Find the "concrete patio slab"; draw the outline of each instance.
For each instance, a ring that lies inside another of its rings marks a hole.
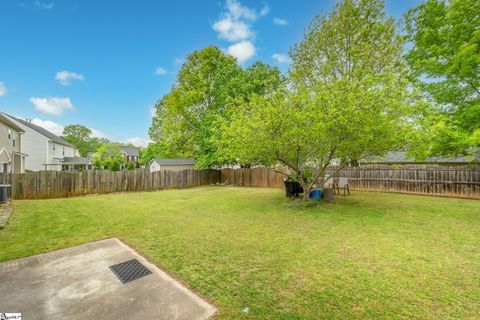
[[[26,258],[0,263],[0,313],[22,313],[22,319],[172,319],[207,319],[215,313],[216,309],[152,264],[118,239],[112,238]],[[132,259],[136,259],[153,273],[124,284],[123,284],[108,267]]]

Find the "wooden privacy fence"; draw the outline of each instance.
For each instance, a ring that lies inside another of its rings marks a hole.
[[[395,168],[390,166],[376,167],[360,167],[346,168],[339,171],[334,177],[348,177],[351,189],[358,190],[420,194],[480,199],[480,166],[460,167],[409,167]],[[221,176],[222,183],[240,186],[283,187],[284,175],[268,168],[255,168],[251,169],[223,169]],[[331,168],[326,172],[331,174],[335,171]]]
[[[11,174],[8,178],[2,177],[3,181],[12,184],[12,197],[15,199],[34,199],[68,197],[89,194],[118,192],[129,191],[147,191],[174,188],[185,188],[203,185],[215,184],[219,182],[220,172],[216,170],[185,170],[177,172],[171,171],[162,171],[150,173],[145,170],[131,170],[114,172],[103,170],[96,170],[94,171],[72,172],[44,171],[36,172],[31,172],[20,174]]]
[[[269,168],[252,168],[213,170],[185,170],[177,172],[171,171],[162,171],[150,173],[145,170],[135,170],[114,172],[102,170],[94,171],[72,172],[43,171],[20,174],[0,174],[0,183],[12,184],[12,195],[14,199],[33,199],[67,197],[89,194],[131,191],[147,191],[174,188],[185,188],[220,183],[224,183],[228,185],[266,187],[283,187],[284,175]],[[346,168],[339,171],[336,177],[348,177],[351,189],[433,195],[480,199],[480,166],[462,167],[407,167],[395,168],[386,166],[384,167],[364,167]],[[329,168],[329,173],[334,172]]]
[[[432,195],[480,199],[480,167],[476,166],[454,167],[410,167],[394,168],[386,166],[382,167],[359,167],[342,169],[339,173],[339,177],[348,177],[351,188],[358,190],[382,191],[417,194],[427,194]]]

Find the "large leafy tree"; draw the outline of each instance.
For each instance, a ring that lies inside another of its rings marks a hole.
[[[267,95],[253,95],[223,128],[228,139],[223,143],[224,150],[245,161],[269,165],[282,164],[296,177],[305,190],[305,197],[334,159],[340,159],[344,164],[369,155],[385,153],[400,142],[408,109],[404,103],[407,93],[407,88],[402,61],[402,39],[396,32],[393,19],[385,18],[382,1],[362,0],[346,0],[339,3],[328,16],[319,16],[314,19],[301,42],[291,52],[293,63],[290,74],[290,83]]]
[[[428,0],[408,12],[405,19],[406,23],[407,39],[411,44],[411,48],[406,56],[410,66],[412,74],[420,86],[437,107],[439,112],[429,113],[430,117],[425,119],[424,133],[428,133],[428,140],[431,153],[442,155],[453,155],[473,153],[477,151],[480,146],[480,2],[476,0]]]
[[[228,157],[225,153],[219,151],[216,142],[223,139],[219,124],[224,121],[229,121],[241,101],[249,100],[251,93],[264,94],[275,89],[280,83],[280,73],[278,69],[259,62],[244,70],[236,62],[234,58],[224,53],[216,47],[209,47],[194,52],[188,56],[179,73],[175,84],[170,92],[163,96],[161,100],[156,104],[156,110],[149,133],[153,142],[144,153],[149,157],[195,157],[197,167],[204,168],[237,162],[235,158]]]
[[[112,171],[116,171],[120,170],[121,165],[125,163],[123,156],[119,153],[121,152],[120,145],[115,143],[107,143],[100,146],[98,150],[92,156],[92,161],[94,166],[99,169],[108,169]]]
[[[104,139],[100,139],[92,136],[92,130],[82,125],[77,124],[75,125],[69,125],[64,128],[62,138],[76,146],[81,156],[86,156],[88,152],[95,152],[103,144],[108,143],[108,140]]]

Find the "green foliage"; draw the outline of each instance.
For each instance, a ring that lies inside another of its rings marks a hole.
[[[304,40],[291,51],[293,65],[290,73],[291,83],[267,95],[251,94],[252,98],[237,109],[231,123],[224,123],[223,129],[228,137],[222,144],[223,149],[233,157],[237,157],[246,162],[274,165],[278,163],[289,168],[291,174],[295,175],[305,190],[310,191],[317,180],[325,174],[325,170],[334,158],[349,162],[370,155],[380,155],[398,145],[404,138],[405,122],[409,111],[404,102],[407,98],[407,83],[401,58],[402,42],[395,30],[393,20],[385,18],[382,1],[355,1],[347,0],[338,4],[330,15],[316,17],[307,31]]]
[[[109,143],[108,139],[100,139],[92,136],[92,130],[82,125],[76,124],[78,125],[69,125],[64,128],[62,138],[67,141],[74,145],[78,150],[81,156],[86,157],[88,152],[95,152],[102,144]]]
[[[136,168],[136,163],[130,162],[126,164],[125,167],[127,170],[132,170]]]
[[[477,151],[480,145],[477,137],[480,135],[480,17],[480,2],[476,0],[454,0],[450,1],[434,0],[428,0],[406,13],[406,22],[407,40],[411,42],[412,48],[406,56],[412,71],[412,76],[418,80],[419,87],[429,94],[430,98],[435,102],[440,114],[425,121],[435,126],[434,131],[429,127],[424,127],[424,132],[430,135],[431,154],[450,155],[466,154]]]
[[[145,153],[148,160],[157,157],[194,157],[198,168],[203,168],[237,162],[235,158],[228,157],[217,149],[218,141],[223,141],[222,132],[219,128],[221,122],[229,122],[230,117],[235,115],[235,108],[239,107],[239,102],[248,100],[252,93],[265,94],[271,91],[279,85],[281,79],[279,70],[259,62],[244,70],[238,66],[234,58],[225,54],[216,47],[208,47],[199,51],[195,51],[188,56],[177,77],[177,81],[170,92],[163,96],[156,106],[156,112],[149,131],[151,139],[154,141]]]
[[[92,157],[92,161],[94,166],[99,169],[108,169],[112,171],[116,171],[120,170],[121,165],[124,164],[124,159],[120,152],[120,148],[118,144],[109,143],[102,145]]]

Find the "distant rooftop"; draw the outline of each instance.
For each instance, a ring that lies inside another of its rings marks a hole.
[[[156,158],[151,161],[152,162],[154,162],[160,165],[193,165],[195,164],[195,160],[191,158],[183,158],[185,159],[179,158]]]
[[[131,146],[123,146],[119,148],[127,155],[130,156],[139,156],[139,149],[137,147]]]
[[[47,130],[28,121],[18,118],[12,116],[4,113],[2,113],[12,119],[33,130],[47,138],[52,141],[59,144],[72,147],[75,148],[75,146],[61,138],[52,133]]]
[[[65,157],[62,159],[62,163],[68,163],[73,164],[71,163],[78,164],[91,164],[91,160],[90,158],[82,157]]]
[[[370,157],[361,161],[361,163],[399,163],[397,164],[406,163],[464,163],[466,164],[470,162],[466,157],[430,157],[424,160],[417,161],[413,158],[407,156],[406,152],[402,151],[392,151],[387,153],[384,157],[377,157],[379,156]]]

